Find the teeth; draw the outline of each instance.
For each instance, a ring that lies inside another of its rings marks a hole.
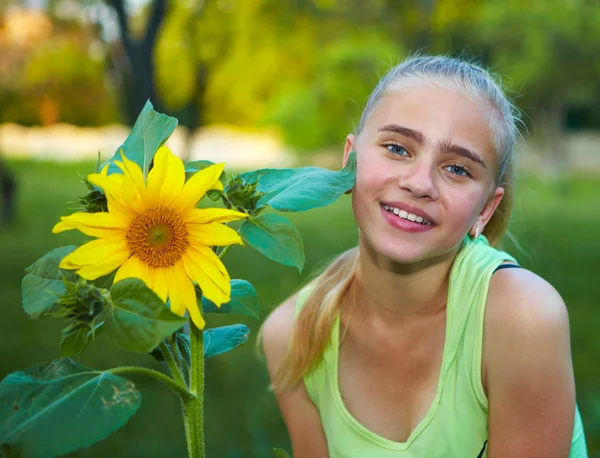
[[[425,225],[431,226],[430,222],[424,219],[424,218],[397,208],[389,206],[384,204],[383,208],[387,211],[394,214],[399,217],[405,219]]]

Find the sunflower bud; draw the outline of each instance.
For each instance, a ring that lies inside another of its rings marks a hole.
[[[250,183],[246,181],[238,174],[236,177],[231,177],[224,190],[225,197],[223,200],[225,205],[230,209],[234,207],[240,211],[252,214],[257,210],[258,202],[263,195],[263,193],[257,191],[258,181]]]
[[[66,292],[60,296],[56,302],[56,310],[52,315],[56,317],[64,317],[73,324],[89,326],[90,330],[95,328],[110,300],[109,292],[105,289],[98,288],[81,277],[80,276],[76,282],[72,282],[65,280]]]
[[[84,179],[84,182],[90,191],[87,195],[79,197],[79,202],[82,206],[82,210],[90,213],[107,212],[108,208],[106,196],[86,179]]]

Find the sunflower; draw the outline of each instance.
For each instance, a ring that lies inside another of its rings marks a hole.
[[[87,181],[103,189],[107,199],[108,212],[92,213],[79,212],[62,218],[53,228],[52,233],[75,229],[96,239],[84,244],[61,260],[60,269],[74,269],[83,278],[93,280],[117,270],[114,283],[126,278],[139,278],[164,301],[169,300],[172,312],[184,317],[186,309],[197,328],[203,328],[205,323],[197,303],[194,283],[198,284],[204,296],[218,306],[230,300],[230,278],[224,265],[210,247],[243,243],[237,232],[223,223],[245,218],[248,214],[221,208],[194,208],[210,189],[223,189],[219,179],[225,164],[215,164],[196,173],[185,182],[184,164],[164,145],[157,152],[146,182],[140,166],[124,157],[115,163],[123,173],[108,174],[108,165],[101,172],[89,175]]]

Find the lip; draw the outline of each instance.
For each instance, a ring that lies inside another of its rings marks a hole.
[[[436,223],[433,218],[429,214],[422,210],[418,208],[404,203],[392,201],[383,201],[379,203],[383,210],[383,204],[388,206],[397,208],[421,217],[431,223],[432,227],[436,225]]]

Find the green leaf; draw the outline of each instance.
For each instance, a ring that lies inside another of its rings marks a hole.
[[[60,261],[67,255],[76,249],[76,246],[71,245],[52,250],[34,263],[25,269],[27,273],[22,281],[22,293],[23,307],[26,313],[33,318],[38,318],[50,315],[55,309],[55,303],[59,295],[66,293],[66,288],[63,279],[63,275],[68,280],[75,281],[75,276],[72,271],[64,270],[58,268]]]
[[[266,194],[259,200],[258,205],[268,204],[273,208],[280,211],[298,212],[329,205],[354,186],[356,174],[356,155],[354,151],[349,154],[346,166],[338,171],[334,171],[318,167],[303,167],[291,169],[262,169],[246,173],[241,175],[246,181],[251,182],[258,180],[258,191]]]
[[[69,358],[41,364],[9,375],[0,383],[0,446],[24,457],[33,458],[51,457],[62,455],[102,440],[112,432],[124,425],[140,406],[141,395],[132,382],[119,376],[94,370],[78,364]]]
[[[283,216],[276,214],[267,214],[248,218],[240,226],[239,233],[243,241],[256,249],[271,260],[278,262],[284,265],[297,267],[300,272],[303,267],[305,259],[303,245],[301,237],[293,223]]]
[[[108,173],[122,173],[113,161],[117,160],[121,160],[121,151],[130,160],[137,163],[142,169],[145,178],[146,178],[153,158],[159,147],[162,146],[174,131],[178,123],[177,119],[154,111],[152,103],[148,100],[143,108],[126,140],[117,150],[112,158],[108,161],[109,165]]]
[[[161,341],[184,325],[187,320],[171,312],[158,296],[139,279],[127,278],[113,285],[110,291],[111,297],[111,304],[105,318],[103,327],[108,337],[114,344],[127,350],[148,353],[158,346]]]
[[[103,322],[95,327],[92,331],[89,326],[84,324],[76,324],[69,326],[62,331],[60,345],[60,352],[61,358],[66,358],[71,357],[80,353],[94,340],[101,331]]]
[[[202,296],[202,313],[208,313],[227,314],[225,313],[248,315],[259,318],[259,306],[257,292],[252,284],[245,280],[237,279],[230,280],[231,288],[231,300],[228,302],[218,307],[211,301]]]
[[[292,458],[282,449],[278,448],[274,448],[273,450],[275,458]]]
[[[215,164],[216,163],[206,160],[201,160],[197,161],[191,161],[186,163],[185,166],[185,170],[186,174],[193,174],[199,171],[209,167]]]
[[[246,342],[249,334],[249,328],[242,324],[234,324],[236,325],[231,325],[208,329],[203,332],[204,336],[204,356],[207,358],[227,352]]]
[[[190,340],[189,335],[179,331],[176,335],[176,342],[179,353],[184,361],[188,368],[191,366],[191,344]]]
[[[242,324],[231,325],[208,329],[203,331],[203,335],[204,357],[207,358],[221,354],[231,350],[245,343],[250,332],[248,327]],[[182,332],[177,332],[177,343],[179,351],[185,363],[190,367],[191,353],[191,347],[189,335]]]

